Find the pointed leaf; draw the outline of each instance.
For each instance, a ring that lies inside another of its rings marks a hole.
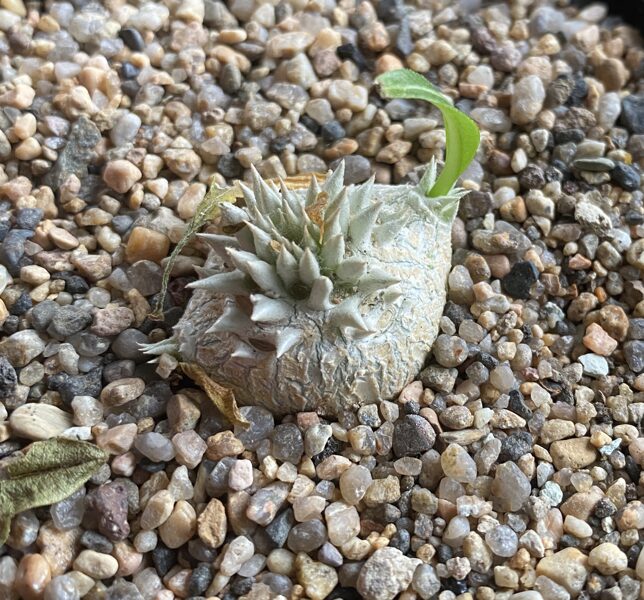
[[[423,75],[407,69],[401,69],[383,73],[376,80],[380,87],[380,92],[383,97],[425,100],[435,105],[442,112],[446,134],[446,157],[444,167],[428,195],[432,198],[447,195],[454,184],[475,156],[480,140],[479,129],[472,119],[453,106],[452,102],[426,79]]]

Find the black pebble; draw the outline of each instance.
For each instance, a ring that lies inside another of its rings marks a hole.
[[[84,294],[89,290],[90,286],[81,276],[68,272],[62,272],[52,275],[52,279],[61,279],[65,281],[65,291],[71,294]]]
[[[360,70],[366,70],[368,67],[367,61],[359,49],[354,44],[348,43],[337,47],[337,54],[341,59],[350,60],[355,63]]]
[[[345,130],[337,120],[333,120],[326,123],[321,126],[320,131],[322,137],[325,142],[329,143],[334,142],[339,139],[345,136]]]
[[[523,418],[527,421],[532,417],[532,411],[525,403],[522,395],[519,390],[511,390],[509,393],[509,400],[508,409]]]
[[[159,575],[162,577],[176,564],[176,551],[168,548],[162,544],[160,542],[152,552],[152,559],[155,567]]]
[[[634,191],[638,189],[640,185],[640,175],[634,167],[618,162],[611,172],[611,177],[612,181],[627,191]]]
[[[131,28],[124,28],[119,31],[119,36],[128,47],[129,48],[134,51],[140,51],[145,48],[145,44],[143,38],[141,34],[138,30]]]
[[[31,298],[27,292],[23,291],[19,297],[11,306],[9,310],[10,314],[17,316],[20,316],[26,313],[32,306],[32,302]]]
[[[517,299],[528,299],[531,286],[538,280],[539,273],[535,265],[529,261],[522,261],[517,263],[511,268],[510,272],[501,279],[501,286],[504,292]]]

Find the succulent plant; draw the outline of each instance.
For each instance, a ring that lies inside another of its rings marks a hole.
[[[222,202],[218,217],[211,223],[209,232],[198,235],[212,248],[205,266],[198,270],[199,278],[190,285],[195,291],[171,339],[147,348],[148,353],[177,352],[182,361],[198,365],[218,383],[232,390],[239,404],[259,404],[278,414],[312,410],[328,415],[396,396],[422,367],[436,337],[445,299],[445,283],[451,262],[451,225],[463,190],[451,189],[439,197],[429,197],[436,183],[436,165],[432,161],[418,185],[378,185],[371,180],[361,185],[344,186],[344,162],[320,185],[314,176],[308,188],[295,190],[263,180],[253,169],[252,188],[242,184],[244,207]]]

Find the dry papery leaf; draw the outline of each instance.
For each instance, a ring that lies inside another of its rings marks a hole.
[[[0,545],[5,542],[9,534],[11,518],[17,514],[32,508],[49,505],[64,500],[80,488],[107,461],[107,454],[97,446],[86,442],[57,438],[44,441],[35,442],[26,448],[23,456],[9,463],[5,470],[5,479],[0,480]]]

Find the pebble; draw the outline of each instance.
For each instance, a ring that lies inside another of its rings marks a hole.
[[[43,597],[44,592],[51,579],[51,574],[49,565],[45,559],[41,554],[25,554],[20,561],[15,576],[15,584],[14,589],[20,596],[26,600],[37,600]]]
[[[88,550],[82,550],[78,556],[74,561],[74,568],[96,580],[100,580],[107,579],[114,576],[118,569],[118,563],[116,559],[110,555],[87,549]]]
[[[416,415],[405,415],[395,423],[394,427],[393,442],[393,450],[396,457],[408,456],[422,453],[432,448],[436,439],[436,435],[430,424],[423,417]]]
[[[398,549],[386,547],[376,550],[365,563],[360,571],[356,587],[361,596],[367,600],[392,600],[410,585],[416,569],[421,562],[419,559],[406,557]]]
[[[232,540],[224,550],[219,569],[222,575],[229,577],[237,573],[243,564],[252,558],[255,550],[254,545],[249,539],[243,536],[238,536]]]
[[[541,110],[545,99],[545,91],[543,83],[539,77],[535,75],[530,75],[523,78],[517,82],[512,98],[510,115],[513,122],[520,125],[524,125],[533,121]]]
[[[197,529],[197,519],[195,510],[191,504],[185,500],[179,500],[175,505],[169,517],[160,525],[158,530],[160,538],[167,547],[173,549],[181,547],[193,537]]]
[[[55,406],[47,404],[33,403],[27,403],[15,409],[9,417],[9,423],[13,432],[16,436],[25,438],[31,440],[46,440],[58,436],[73,425],[72,419],[69,414]]]
[[[463,483],[472,483],[476,480],[477,472],[477,468],[474,461],[464,448],[456,444],[449,444],[441,455],[441,466],[446,476],[456,481]]]
[[[323,600],[331,593],[338,583],[338,575],[335,569],[320,562],[314,561],[304,553],[299,553],[296,558],[295,563],[295,567],[297,579],[307,596],[313,600]]]
[[[588,560],[585,554],[575,548],[566,548],[542,559],[538,563],[536,569],[537,575],[541,575],[546,577],[565,588],[568,593],[576,595],[582,590],[586,581],[588,574]]]

